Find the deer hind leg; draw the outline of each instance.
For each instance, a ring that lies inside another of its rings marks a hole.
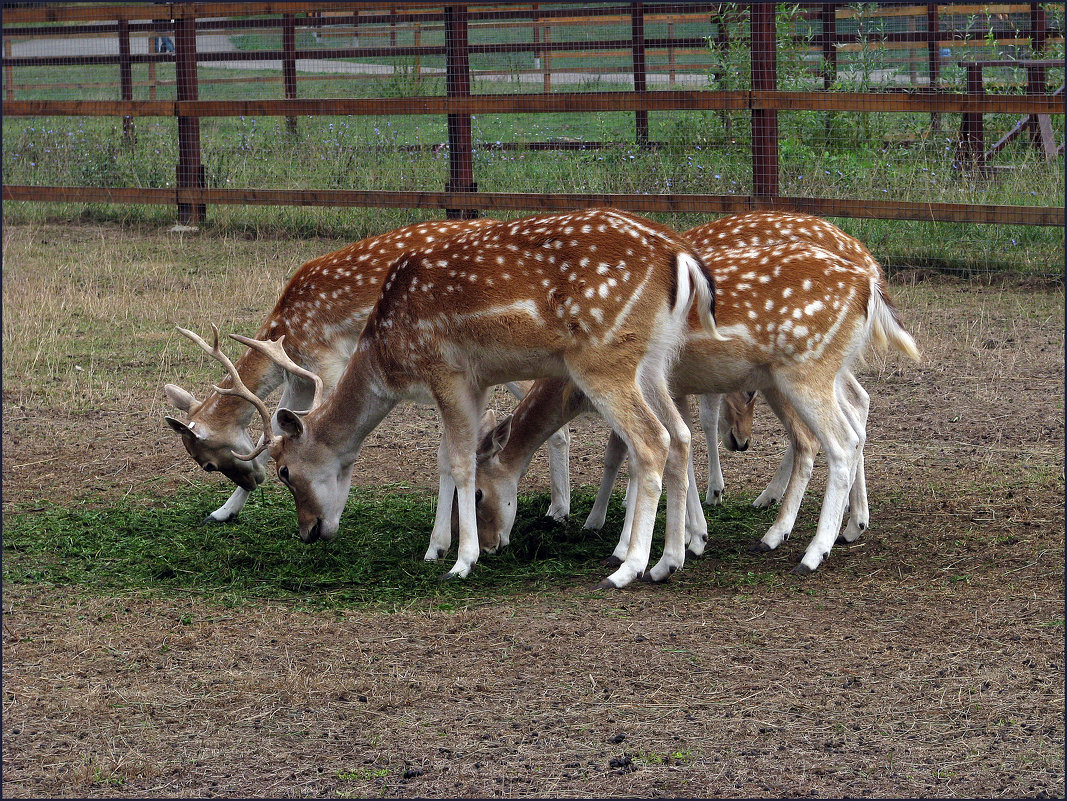
[[[854,479],[849,493],[849,516],[844,530],[839,540],[849,544],[855,542],[863,532],[869,528],[869,509],[866,489],[863,454],[862,449],[858,453]],[[868,394],[850,371],[844,377],[842,398],[845,402],[844,409],[858,435],[865,438],[870,399]]]
[[[812,387],[796,381],[788,393],[798,415],[817,437],[826,455],[828,466],[827,484],[815,535],[794,572],[805,574],[813,572],[829,554],[839,532],[846,503],[866,436],[849,422],[848,416],[838,403],[838,394],[833,387]]]
[[[712,505],[717,505],[721,503],[724,490],[724,479],[722,474],[718,448],[718,426],[719,408],[722,396],[715,394],[707,394],[699,396],[699,418],[701,427],[705,435],[707,447],[709,472],[705,503]]]
[[[623,461],[626,456],[626,443],[616,432],[612,431],[605,448],[604,459],[604,470],[595,501],[584,525],[585,530],[600,530],[605,523],[607,510],[612,492]]]
[[[772,490],[782,501],[774,522],[762,539],[750,544],[749,551],[764,552],[776,549],[791,533],[811,475],[818,443],[798,415],[791,402],[777,388],[768,388],[764,393],[765,399],[786,428],[790,443],[786,456],[771,482],[772,486],[778,481],[781,488]],[[788,466],[788,472],[783,483],[779,474],[783,473]],[[770,487],[764,494],[772,491]]]
[[[564,425],[549,438],[546,444],[548,456],[551,486],[551,501],[546,515],[559,522],[564,522],[570,515],[570,496],[569,453],[571,437],[568,425]],[[509,382],[504,386],[520,401],[528,391],[529,383]]]
[[[423,558],[427,561],[435,561],[445,556],[451,544],[451,523],[454,497],[456,489],[449,460],[449,450],[443,434],[438,451],[439,488],[434,523],[427,552]]]
[[[433,392],[441,418],[449,468],[455,488],[455,496],[459,522],[459,538],[457,562],[444,577],[466,577],[477,560],[480,548],[477,529],[475,487],[477,434],[487,398],[487,392],[473,387],[457,376],[434,387]]]
[[[656,582],[664,581],[684,565],[688,505],[689,475],[691,467],[691,435],[684,416],[669,393],[666,382],[660,378],[650,382],[646,392],[646,396],[665,427],[670,438],[663,477],[667,495],[666,504],[665,544],[662,558],[648,572],[648,578]],[[706,540],[706,525],[703,538]]]
[[[624,525],[630,532],[627,550],[623,562],[615,572],[597,585],[602,588],[619,588],[628,584],[644,572],[648,562],[658,503],[663,485],[664,469],[671,443],[669,433],[645,400],[636,382],[618,384],[609,377],[579,373],[573,377],[597,410],[626,442],[631,466],[630,493],[631,501],[627,510],[628,526]]]

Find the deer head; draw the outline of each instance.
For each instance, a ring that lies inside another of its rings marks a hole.
[[[748,449],[751,437],[755,405],[757,398],[757,392],[734,392],[722,396],[718,421],[718,435],[726,449],[732,451],[744,451]]]
[[[180,436],[187,451],[206,472],[220,472],[242,489],[252,491],[266,478],[262,460],[241,460],[235,456],[235,452],[250,452],[255,448],[240,416],[217,414],[217,405],[212,402],[200,402],[189,392],[173,384],[167,384],[164,388],[165,395],[174,406],[188,415],[188,423],[167,415],[164,420]],[[183,335],[191,339],[220,361],[226,358],[218,348],[218,332],[215,328],[215,345],[209,346],[200,337],[185,329],[177,328]]]

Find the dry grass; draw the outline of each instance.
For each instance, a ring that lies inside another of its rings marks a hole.
[[[805,503],[795,536],[774,554],[751,558],[753,584],[732,564],[693,559],[666,587],[637,586],[604,596],[563,581],[552,589],[456,603],[449,610],[422,603],[394,611],[303,612],[288,605],[243,601],[232,608],[197,594],[101,596],[91,588],[22,584],[5,585],[3,643],[4,796],[187,797],[226,796],[843,796],[1047,797],[1064,795],[1063,496],[1064,466],[1064,299],[1062,290],[976,285],[917,274],[896,276],[892,292],[926,356],[922,365],[874,360],[860,376],[873,397],[866,458],[873,527],[854,548],[839,547],[809,581],[787,575],[813,531],[817,495]],[[4,235],[4,511],[47,502],[119,504],[126,495],[148,504],[192,483],[203,491],[205,511],[223,497],[222,483],[197,471],[161,421],[165,380],[202,391],[217,371],[172,334],[173,322],[254,329],[289,272],[338,243],[176,237],[145,229],[7,226]],[[407,407],[394,413],[360,458],[365,484],[433,485],[437,428],[432,411]],[[761,408],[752,452],[724,457],[728,494],[752,498],[770,477],[785,446],[779,425]],[[572,465],[576,485],[596,484],[603,428],[588,418],[577,424]],[[526,487],[547,488],[547,469],[538,459]],[[73,374],[73,365],[92,366],[92,382]]]

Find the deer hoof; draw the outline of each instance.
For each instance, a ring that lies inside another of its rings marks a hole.
[[[775,549],[761,540],[756,540],[749,543],[746,550],[750,553],[766,553]]]
[[[602,560],[601,561],[601,565],[608,567],[617,567],[623,564],[623,560],[613,554]]]
[[[619,589],[610,578],[605,578],[599,582],[595,585],[594,590],[614,590]]]
[[[815,572],[814,569],[808,567],[802,563],[796,566],[791,572],[795,575],[802,576],[808,576]]]

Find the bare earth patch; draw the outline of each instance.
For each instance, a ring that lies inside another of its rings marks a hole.
[[[6,584],[3,601],[3,792],[6,797],[413,796],[830,796],[1051,797],[1064,795],[1064,300],[1062,290],[996,286],[902,274],[892,280],[893,294],[926,357],[921,365],[873,362],[859,374],[872,399],[866,455],[872,526],[855,547],[838,546],[816,574],[805,580],[788,575],[812,534],[824,473],[818,463],[796,533],[777,553],[750,557],[753,571],[776,570],[784,579],[774,586],[716,582],[715,560],[691,560],[669,583],[602,594],[574,584],[444,608],[423,604],[392,611],[310,612],[272,602],[228,608],[201,597],[102,597],[83,587]],[[204,488],[206,512],[225,497],[221,478],[200,473],[163,422],[162,382],[174,380],[202,392],[216,372],[177,341],[172,323],[208,324],[219,307],[233,330],[253,330],[283,279],[302,261],[339,243],[173,239],[131,228],[82,231],[37,227],[5,233],[3,479],[4,513],[85,500],[106,506],[128,496],[147,504],[190,482]],[[357,484],[433,488],[439,430],[433,410],[404,406],[368,442],[357,466]],[[780,424],[761,406],[752,451],[723,458],[728,493],[755,497],[785,451]],[[606,431],[589,417],[575,424],[571,477],[576,486],[596,485]],[[539,455],[523,489],[547,489],[546,461]],[[59,277],[78,275],[80,291],[60,299]],[[238,280],[249,264],[262,268],[264,287]],[[148,287],[129,278],[155,269],[167,279]],[[100,262],[83,260],[81,246],[99,241]],[[33,322],[32,303],[50,303],[48,321]],[[81,333],[73,346],[61,334],[72,326]]]

